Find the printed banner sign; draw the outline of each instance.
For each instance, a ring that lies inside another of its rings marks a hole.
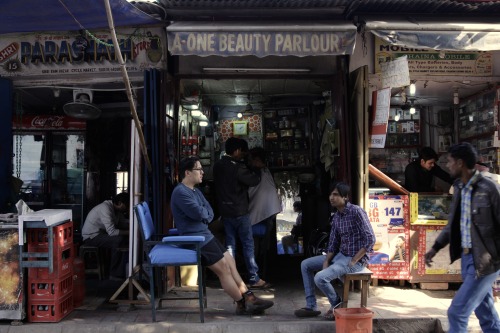
[[[68,32],[40,33],[35,33],[4,36],[0,41],[0,75],[6,77],[22,76],[24,77],[42,75],[46,78],[47,76],[53,76],[58,78],[62,75],[75,74],[91,74],[121,72],[121,67],[117,58],[109,32],[96,32],[93,37],[82,35],[77,32]],[[120,49],[128,71],[133,72],[140,72],[150,68],[166,68],[164,51],[160,37],[165,34],[159,29],[122,29],[117,34]]]
[[[410,244],[409,225],[408,196],[370,196],[369,205],[367,213],[376,237],[376,241],[374,247],[374,252],[370,254],[369,267],[374,273],[374,278],[389,279],[408,279],[410,269],[409,258]]]
[[[385,146],[387,131],[388,122],[390,106],[390,102],[391,88],[386,88],[384,89],[373,92],[373,96],[372,105],[374,117],[371,125],[370,138],[370,148],[384,148]]]
[[[86,123],[85,121],[66,116],[46,115],[30,115],[26,116],[24,115],[20,121],[14,120],[13,123],[13,129],[44,130],[78,130],[86,128]]]
[[[262,57],[271,55],[284,56],[292,55],[297,56],[336,55],[351,54],[354,47],[356,31],[317,32],[236,32],[191,32],[167,31],[168,50],[172,55],[225,56],[244,56],[251,55]]]
[[[453,75],[476,76],[492,76],[493,70],[493,57],[491,52],[469,51],[445,51],[441,52],[424,46],[410,47],[391,44],[379,38],[375,38],[375,73],[382,73],[382,64],[404,56],[408,58],[408,67],[410,75],[437,75],[446,76]]]

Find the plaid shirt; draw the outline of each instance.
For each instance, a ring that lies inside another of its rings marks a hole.
[[[458,186],[462,188],[461,195],[461,213],[460,220],[461,240],[461,244],[462,248],[472,248],[471,231],[471,203],[473,186],[477,180],[479,172],[476,171],[467,184],[460,183]]]
[[[332,216],[330,221],[332,227],[329,240],[328,252],[336,254],[340,251],[344,256],[354,257],[361,248],[365,248],[367,253],[372,252],[375,241],[375,235],[366,213],[361,207],[352,204],[348,202],[342,212],[337,211]],[[369,258],[366,253],[359,262],[363,264],[367,263]]]

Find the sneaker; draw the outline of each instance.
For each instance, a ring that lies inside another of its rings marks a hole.
[[[314,310],[310,308],[305,307],[294,311],[295,316],[302,318],[307,317],[313,317],[317,316],[321,314],[321,311]]]
[[[244,294],[245,304],[245,309],[247,313],[252,314],[258,314],[262,313],[262,311],[267,309],[273,306],[274,302],[268,300],[264,300],[257,297],[252,293],[250,294]]]

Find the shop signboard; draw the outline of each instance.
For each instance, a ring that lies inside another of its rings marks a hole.
[[[406,56],[408,60],[408,67],[410,75],[422,75],[445,76],[457,75],[464,76],[492,76],[493,70],[493,57],[492,52],[472,51],[442,51],[424,47],[418,48],[391,44],[380,38],[375,37],[375,73],[382,73],[382,68],[381,64],[402,57]]]
[[[30,77],[43,75],[44,79],[51,78],[60,78],[65,75],[102,74],[108,75],[114,73],[121,75],[121,66],[114,48],[110,31],[99,31],[83,33],[73,31],[71,32],[40,32],[5,35],[0,41],[0,75],[4,77]],[[161,40],[165,38],[161,28],[146,28],[136,29],[127,28],[118,30],[117,37],[127,71],[132,72],[139,72],[153,68],[161,69],[166,67],[166,51]]]
[[[352,53],[354,46],[356,30],[339,31],[238,31],[236,27],[234,31],[197,31],[188,28],[184,31],[173,31],[167,29],[168,50],[172,55],[225,56],[244,56],[251,55],[262,57],[271,55],[278,56],[286,56],[290,55],[299,56],[339,55]]]
[[[410,245],[409,220],[409,200],[407,195],[372,195],[369,200],[368,216],[376,236],[376,242],[374,248],[374,252],[370,254],[369,269],[373,271],[373,278],[384,279],[404,280],[409,279],[409,254]]]
[[[66,116],[54,115],[28,115],[18,119],[19,118],[14,119],[13,124],[13,128],[19,130],[81,130],[86,128],[86,122],[81,120]]]

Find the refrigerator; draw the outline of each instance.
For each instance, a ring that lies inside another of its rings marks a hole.
[[[43,209],[71,209],[76,232],[79,230],[82,223],[85,187],[85,122],[77,120],[64,116],[25,116],[20,122],[14,122],[13,141],[13,176],[22,180],[22,184],[19,196],[32,209],[36,211]]]

